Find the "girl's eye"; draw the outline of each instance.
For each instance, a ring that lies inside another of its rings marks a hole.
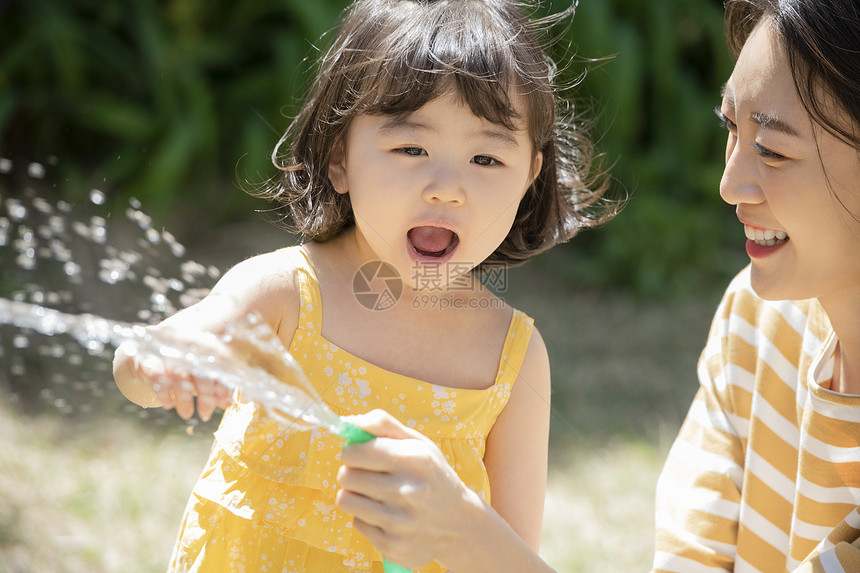
[[[499,161],[492,157],[484,155],[475,155],[472,161],[476,164],[481,166],[485,166],[502,165]]]
[[[396,150],[407,155],[414,156],[419,156],[427,154],[422,148],[413,146],[408,146],[403,147]]]
[[[762,158],[771,160],[776,161],[781,161],[787,159],[785,156],[771,150],[757,143],[753,143],[752,145],[754,149]]]
[[[737,127],[736,123],[727,117],[718,106],[714,110],[714,112],[720,121],[722,126],[731,132],[735,131]]]

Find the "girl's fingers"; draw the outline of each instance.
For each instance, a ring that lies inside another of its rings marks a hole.
[[[206,422],[210,420],[213,413],[214,413],[216,406],[214,398],[211,394],[206,393],[202,394],[198,394],[196,403],[197,411],[201,421]]]
[[[195,378],[194,383],[196,387],[197,405],[197,410],[201,420],[205,422],[209,420],[218,404],[218,400],[216,395],[218,390],[222,385],[212,380],[207,379]]]
[[[336,504],[343,511],[351,515],[361,515],[360,520],[378,530],[379,534],[391,530],[398,521],[397,510],[390,505],[348,490],[340,490],[336,496]]]
[[[350,423],[373,434],[374,436],[400,439],[413,438],[420,439],[424,437],[421,433],[409,428],[405,426],[384,410],[377,409],[365,414],[345,417],[344,419]]]
[[[400,489],[400,485],[404,480],[402,476],[361,469],[344,465],[338,470],[337,481],[342,489],[373,500],[391,502],[396,494]]]
[[[233,393],[230,389],[226,387],[221,384],[215,384],[215,401],[218,407],[225,409],[229,408],[232,403],[232,397]]]
[[[190,419],[194,412],[194,387],[191,381],[187,379],[181,379],[172,385],[172,389],[174,396],[174,406],[177,413],[182,419]]]
[[[161,407],[167,410],[171,409],[174,405],[173,394],[171,390],[171,385],[166,375],[161,374],[154,377],[151,387],[156,396]]]

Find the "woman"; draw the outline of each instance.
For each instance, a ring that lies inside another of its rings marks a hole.
[[[805,561],[804,570],[855,571],[860,567],[860,390],[860,56],[860,2],[847,0],[729,0],[725,6],[728,41],[738,59],[717,112],[728,130],[725,171],[719,189],[724,200],[735,206],[746,235],[751,264],[732,282],[716,314],[699,366],[700,389],[658,482],[656,570],[792,571]],[[836,561],[841,568],[825,568]]]

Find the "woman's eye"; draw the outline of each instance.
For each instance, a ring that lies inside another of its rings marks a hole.
[[[498,165],[502,164],[499,161],[492,157],[484,155],[476,155],[473,159],[474,163],[481,166],[487,166]]]
[[[718,106],[714,110],[715,114],[720,121],[722,126],[731,132],[735,131],[737,126],[735,122],[728,118],[722,111]]]
[[[762,158],[771,160],[776,161],[781,161],[787,159],[785,156],[771,150],[757,143],[753,143],[752,145],[754,149]]]

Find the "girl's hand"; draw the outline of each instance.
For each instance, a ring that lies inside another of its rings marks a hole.
[[[463,483],[435,444],[421,434],[404,426],[384,411],[375,410],[365,415],[349,417],[348,421],[377,436],[375,440],[346,447],[342,453],[343,464],[338,474],[338,481],[342,489],[338,492],[337,503],[340,509],[355,516],[355,528],[391,561],[410,568],[419,567],[435,559],[442,561],[447,552],[463,542],[462,529],[465,520],[457,518],[466,514],[465,508],[484,506],[483,500]]]
[[[117,349],[114,361],[114,375],[120,389],[127,398],[143,407],[161,407],[168,410],[174,408],[180,417],[187,420],[194,414],[195,406],[201,420],[208,422],[216,408],[226,409],[232,402],[232,391],[217,381],[193,375],[181,360],[168,360],[156,353],[144,351],[134,343],[125,343]],[[224,356],[229,354],[227,347],[215,340],[210,334],[198,331],[185,331],[160,329],[158,334],[162,342],[167,343],[175,350],[187,349],[195,354]]]

